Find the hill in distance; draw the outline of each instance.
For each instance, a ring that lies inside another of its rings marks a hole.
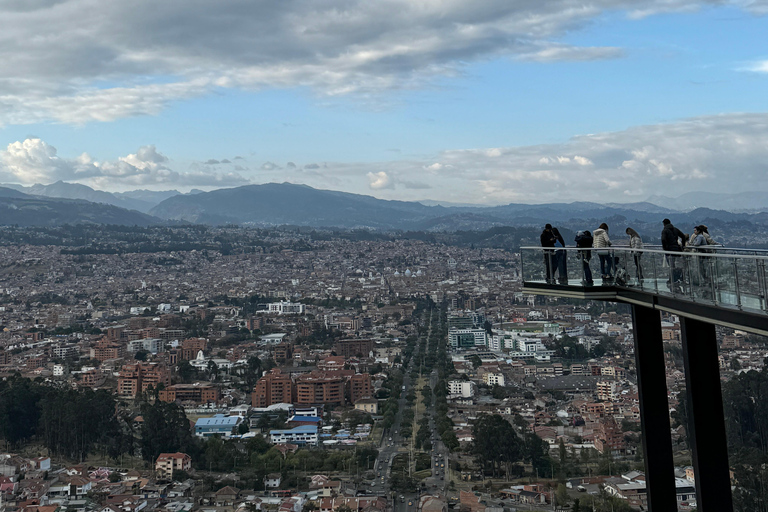
[[[27,194],[50,198],[77,199],[97,203],[107,204],[127,209],[146,213],[153,207],[169,197],[180,194],[175,190],[154,192],[156,191],[141,190],[119,193],[112,193],[94,189],[85,185],[60,181],[48,185],[38,184],[26,186],[11,184],[4,186]]]
[[[66,224],[84,224],[82,223],[149,226],[162,223],[162,221],[149,215],[132,210],[128,210],[111,205],[91,202],[84,200],[53,198],[29,195],[9,188],[0,187],[0,225],[37,226],[52,226]]]

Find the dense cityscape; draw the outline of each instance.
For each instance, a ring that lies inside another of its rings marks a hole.
[[[73,250],[73,246],[4,243],[0,279],[2,438],[6,441],[1,459],[3,506],[27,510],[144,510],[437,511],[457,507],[474,511],[533,510],[570,506],[572,510],[636,509],[646,505],[632,323],[627,305],[523,295],[519,254],[501,249],[459,247],[419,240],[351,240],[348,234],[311,237],[288,230],[208,229],[198,238],[188,236],[188,228],[163,229],[159,239],[215,240],[227,248],[139,252],[124,248],[134,234],[113,235],[100,251]],[[667,314],[662,320],[680,510],[694,509],[695,489],[688,445],[679,320]],[[766,339],[718,327],[721,371],[726,397],[744,383],[734,376],[763,375]],[[749,456],[732,460],[734,472],[744,471]],[[740,454],[753,445],[742,439]]]

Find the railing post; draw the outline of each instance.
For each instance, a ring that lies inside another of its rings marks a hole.
[[[740,310],[742,309],[740,290],[738,271],[737,257],[732,260],[733,271],[734,275],[734,279],[736,307]]]
[[[659,277],[657,271],[656,262],[656,258],[651,255],[651,256],[653,275],[654,290],[657,295],[659,291],[658,288],[658,279]],[[666,254],[662,257],[666,258]]]
[[[633,331],[641,422],[642,446],[645,464],[648,501],[648,510],[652,512],[662,512],[676,510],[676,494],[666,381],[665,363],[660,313],[650,308],[632,305]]]
[[[761,307],[764,311],[768,311],[768,293],[766,279],[765,260],[758,258],[756,260],[758,281],[759,287],[760,301]]]
[[[715,325],[680,316],[688,409],[688,431],[692,454],[698,510],[702,512],[733,512],[727,445]]]
[[[718,291],[717,267],[716,263],[717,259],[714,257],[708,257],[708,264],[710,272],[709,275],[710,277],[712,301],[716,306],[718,302],[718,296],[717,289]]]

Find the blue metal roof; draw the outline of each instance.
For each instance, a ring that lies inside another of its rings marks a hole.
[[[195,425],[196,428],[201,427],[226,426],[230,426],[233,427],[237,425],[238,422],[241,418],[238,416],[226,416],[218,414],[214,416],[209,418],[199,418]]]
[[[320,418],[311,416],[294,416],[289,419],[290,422],[311,422],[318,423],[322,420]]]
[[[309,425],[302,425],[304,426],[299,426],[292,429],[278,430],[270,430],[269,434],[284,433],[292,433],[296,434],[301,433],[312,433],[317,434],[317,426]]]

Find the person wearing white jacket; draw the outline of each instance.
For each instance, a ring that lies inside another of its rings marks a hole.
[[[626,234],[630,236],[630,249],[631,247],[636,270],[636,276],[639,283],[642,283],[644,279],[641,262],[643,243],[641,238],[637,232],[629,226],[626,230]]]
[[[602,223],[593,233],[593,248],[595,248],[599,258],[603,283],[605,284],[613,279],[612,272],[613,265],[612,256],[608,249],[612,244],[609,237],[608,232],[609,229],[607,223]]]

